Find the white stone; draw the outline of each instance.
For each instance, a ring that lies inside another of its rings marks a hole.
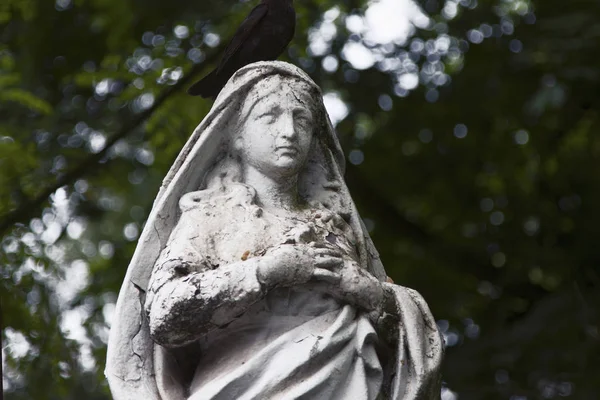
[[[439,332],[424,300],[416,291],[386,282],[386,274],[343,180],[344,157],[326,112],[320,90],[308,76],[295,66],[280,62],[260,62],[241,68],[223,89],[209,114],[194,132],[164,180],[129,267],[118,300],[109,341],[106,374],[115,399],[173,400],[242,399],[439,399],[443,348]]]

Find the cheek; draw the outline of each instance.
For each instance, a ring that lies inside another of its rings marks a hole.
[[[262,141],[263,143],[272,145],[276,141],[278,132],[277,127],[273,124],[265,124],[260,126],[260,132],[258,135]]]
[[[267,141],[263,138],[258,138],[254,137],[252,142],[243,150],[247,152],[251,152],[254,157],[259,159],[266,154],[273,152]]]
[[[299,143],[300,146],[303,151],[304,154],[307,154],[310,150],[312,146],[313,137],[312,133],[311,135],[304,135],[300,136]]]
[[[244,132],[244,139],[242,142],[242,151],[251,151],[255,154],[268,152],[273,150],[272,127],[267,124],[260,124],[256,122]]]
[[[253,153],[252,157],[256,165],[270,165],[279,160],[279,157],[276,150],[274,145],[270,141],[265,138],[253,147]]]

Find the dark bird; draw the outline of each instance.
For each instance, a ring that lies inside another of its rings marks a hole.
[[[235,33],[233,38],[226,48],[222,59],[218,67],[188,89],[190,95],[199,95],[205,98],[215,98],[233,74],[242,67],[253,62],[275,60],[284,50],[293,37],[295,29],[295,12],[293,6],[293,0],[263,0],[249,14]]]

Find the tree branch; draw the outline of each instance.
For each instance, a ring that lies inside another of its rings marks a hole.
[[[3,215],[0,221],[0,237],[4,235],[9,228],[13,225],[31,218],[55,191],[64,186],[72,183],[87,173],[93,165],[97,163],[105,157],[107,153],[114,144],[128,135],[138,127],[164,103],[170,96],[178,91],[188,84],[193,78],[201,73],[206,66],[217,60],[219,52],[215,51],[208,56],[203,63],[196,65],[181,79],[177,83],[161,92],[151,107],[138,114],[121,128],[118,132],[108,139],[106,146],[98,153],[92,154],[78,165],[56,179],[56,182],[47,187],[43,190],[34,198],[24,201],[15,209]]]

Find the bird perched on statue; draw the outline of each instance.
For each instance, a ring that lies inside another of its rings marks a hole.
[[[275,60],[285,49],[293,37],[295,29],[295,11],[293,7],[293,0],[261,0],[261,3],[254,8],[242,23],[236,32],[233,38],[226,48],[218,67],[188,89],[190,95],[199,95],[205,98],[216,98],[219,93],[229,79],[237,70],[246,65],[254,62]]]

